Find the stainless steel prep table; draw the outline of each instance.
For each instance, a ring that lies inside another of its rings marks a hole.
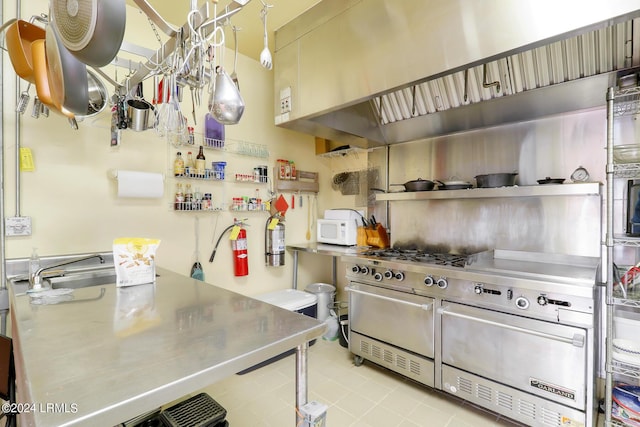
[[[325,326],[315,319],[159,268],[156,284],[117,289],[115,285],[89,287],[75,290],[73,302],[50,305],[34,305],[22,289],[11,289],[11,314],[17,381],[17,403],[34,405],[21,415],[19,421],[22,426],[114,425],[161,406],[296,346],[296,406],[304,404],[307,398],[306,369],[307,342],[324,333]],[[138,318],[126,315],[135,310]]]
[[[316,243],[304,243],[300,244],[287,245],[286,248],[293,251],[294,264],[293,273],[293,279],[292,288],[297,290],[297,281],[298,261],[299,251],[334,257],[332,258],[332,283],[335,287],[337,284],[337,259],[342,256],[355,255],[370,248],[366,247],[344,246]]]

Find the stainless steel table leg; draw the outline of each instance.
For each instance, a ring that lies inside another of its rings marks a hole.
[[[296,422],[295,426],[300,426],[302,423],[302,418],[299,409],[302,406],[307,403],[308,396],[307,377],[307,359],[308,343],[300,344],[296,349]]]
[[[297,289],[297,283],[298,263],[298,250],[294,250],[293,253],[293,280],[292,287],[293,289]]]
[[[334,256],[332,258],[332,284],[337,287],[337,258],[338,257]]]

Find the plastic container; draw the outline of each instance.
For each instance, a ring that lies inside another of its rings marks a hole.
[[[224,180],[225,178],[225,172],[226,162],[222,161],[217,161],[219,162],[212,162],[213,178],[217,180]]]
[[[316,317],[316,310],[318,299],[316,295],[303,291],[292,289],[286,289],[256,296],[255,299],[272,304],[290,311],[294,311],[312,317]]]
[[[255,296],[254,298],[267,303],[292,311],[306,315],[310,317],[316,317],[317,311],[317,299],[316,295],[306,292],[293,289],[285,289]],[[274,362],[294,353],[296,349],[292,349],[283,353],[237,373],[239,375],[245,374]],[[316,340],[312,340],[308,345],[313,345]]]
[[[336,289],[333,285],[322,283],[313,283],[306,287],[305,291],[316,295],[318,299],[317,306],[317,320],[324,321],[330,316],[330,310],[334,304]]]
[[[220,123],[208,112],[205,117],[205,145],[215,148],[223,148],[225,139],[225,129],[224,125]]]

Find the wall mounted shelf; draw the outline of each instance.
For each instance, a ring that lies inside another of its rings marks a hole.
[[[284,192],[305,192],[318,193],[319,189],[318,174],[317,172],[312,172],[297,170],[296,175],[297,179],[293,180],[279,179],[279,172],[278,168],[274,168],[273,173],[275,188],[277,191]]]
[[[442,190],[415,192],[398,192],[392,193],[376,194],[376,201],[398,201],[421,200],[467,199],[486,198],[521,197],[562,196],[600,195],[601,182],[589,182],[587,183],[553,184],[491,188],[478,188],[455,190]]]

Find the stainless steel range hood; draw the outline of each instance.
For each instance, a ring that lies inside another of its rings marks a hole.
[[[578,1],[433,0],[429,1],[399,0],[392,2],[381,0],[324,0],[276,32],[275,73],[276,125],[352,145],[366,147],[404,142],[472,129],[526,120],[605,105],[606,88],[616,82],[616,73],[640,65],[640,31],[633,29],[640,12],[640,0]]]

